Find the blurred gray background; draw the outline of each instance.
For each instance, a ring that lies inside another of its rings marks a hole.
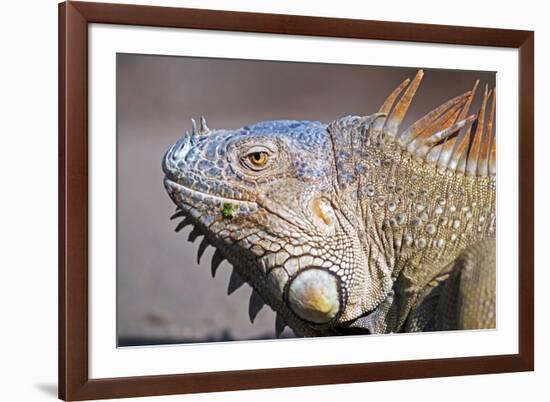
[[[226,293],[231,268],[226,262],[222,264],[215,279],[210,276],[211,247],[207,249],[199,265],[195,260],[200,239],[193,243],[186,242],[190,228],[174,233],[175,222],[169,220],[175,209],[162,184],[161,159],[164,153],[190,126],[190,118],[205,115],[211,128],[236,128],[258,121],[276,119],[301,119],[328,122],[338,117],[351,114],[364,115],[376,112],[388,94],[405,78],[414,76],[416,68],[375,67],[347,65],[257,61],[123,54],[117,55],[117,121],[118,127],[117,150],[117,225],[117,322],[119,346],[236,340],[263,339],[274,337],[275,314],[267,307],[260,312],[254,324],[248,321],[249,286],[244,286],[228,297]],[[477,78],[484,84],[495,85],[496,73],[425,69],[425,75],[403,127],[445,101],[471,88]],[[288,328],[283,335],[294,336]],[[476,110],[481,96],[478,90]]]

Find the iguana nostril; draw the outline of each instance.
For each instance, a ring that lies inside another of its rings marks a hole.
[[[325,270],[316,268],[312,268],[299,273],[292,281],[288,289],[288,302],[291,309],[300,317],[305,320],[315,323],[327,323],[337,315],[340,309],[339,287],[337,278],[332,274]]]

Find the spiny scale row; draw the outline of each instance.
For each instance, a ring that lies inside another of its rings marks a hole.
[[[175,231],[178,232],[190,224],[194,226],[189,234],[188,241],[193,242],[200,236],[204,235],[197,225],[193,224],[192,218],[186,215],[184,210],[178,209],[171,219],[184,218],[176,227]],[[257,315],[265,305],[263,298],[253,288],[249,300],[249,305],[248,312],[250,321],[253,323]],[[229,296],[246,283],[235,269],[232,269],[227,291]],[[217,247],[211,261],[211,271],[212,277],[215,277],[217,271],[220,265],[225,259]],[[276,337],[280,337],[286,325],[284,320],[277,312],[275,324],[275,331]],[[207,247],[212,245],[205,236],[199,246],[197,256],[197,262],[199,263]]]
[[[199,125],[197,125],[196,119],[192,118],[191,117],[192,129],[191,133],[187,132],[186,133],[187,136],[205,135],[211,132],[210,128],[207,125],[206,120],[204,116],[201,116],[199,121]]]
[[[419,70],[412,82],[408,79],[404,81],[390,94],[378,111],[389,116],[385,119],[380,119],[375,122],[374,130],[382,130],[411,154],[436,164],[440,169],[453,171],[468,176],[496,176],[496,137],[493,133],[493,126],[495,113],[496,89],[490,90],[485,87],[482,103],[479,113],[468,116],[468,112],[476,93],[479,81],[475,83],[473,89],[446,102],[414,123],[406,130],[399,134],[398,129],[405,116],[423,76],[423,71]],[[405,89],[405,92],[394,106],[395,101]],[[486,110],[489,101],[489,111]]]

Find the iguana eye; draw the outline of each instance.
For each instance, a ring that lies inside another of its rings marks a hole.
[[[264,170],[269,164],[272,152],[263,146],[254,146],[245,153],[241,158],[241,162],[244,166],[250,170],[258,172]]]
[[[255,152],[248,155],[249,162],[250,161],[254,166],[259,167],[264,167],[268,160],[268,156],[267,152]]]

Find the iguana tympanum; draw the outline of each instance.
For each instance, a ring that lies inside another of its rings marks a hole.
[[[216,248],[212,263],[213,276],[222,259],[226,259],[233,265],[228,294],[247,282],[252,287],[249,314],[252,321],[265,303],[277,313],[275,332],[279,335],[287,324],[300,336],[313,336],[488,328],[495,327],[495,248],[496,140],[493,131],[496,93],[485,88],[481,108],[477,114],[467,115],[477,87],[444,103],[401,132],[399,127],[423,76],[420,70],[411,82],[408,78],[390,94],[377,113],[366,116],[346,116],[327,124],[314,121],[266,121],[234,130],[210,130],[204,119],[168,150],[163,159],[164,184],[177,209],[175,218],[183,218],[176,231],[192,223],[191,241],[204,234],[198,253],[199,260],[208,244]]]

